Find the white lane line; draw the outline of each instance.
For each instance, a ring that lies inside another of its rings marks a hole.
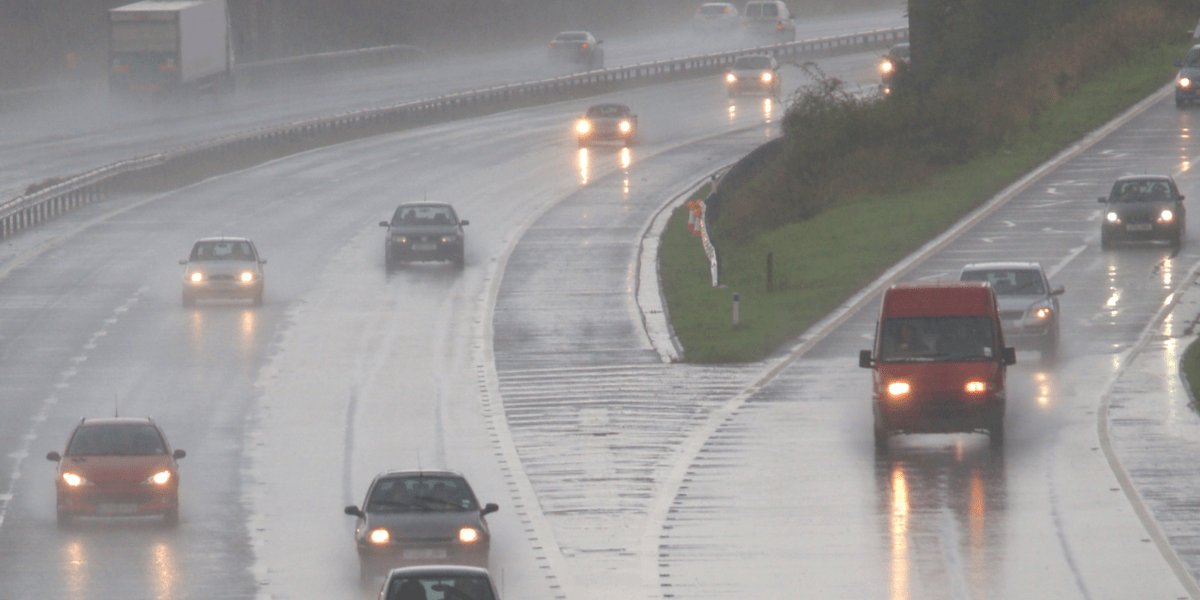
[[[1108,381],[1097,414],[1097,431],[1105,457],[1135,513],[1169,566],[1193,600],[1200,600],[1200,587],[1172,546],[1140,494],[1134,486],[1129,475],[1115,452],[1110,435],[1109,413],[1114,390],[1120,378],[1157,332],[1166,318],[1184,296],[1183,292],[1193,286],[1200,277],[1200,261],[1191,266],[1190,275],[1173,290],[1171,301],[1164,304],[1141,332],[1139,337]]]
[[[31,445],[37,438],[37,430],[43,422],[47,420],[49,411],[58,401],[57,396],[51,395],[42,401],[38,411],[30,420],[30,424],[25,434],[21,436],[22,442],[17,451],[9,454],[14,460],[12,470],[9,474],[5,491],[0,494],[0,530],[2,528],[14,497],[16,485],[21,476],[21,467],[26,458],[28,458]],[[138,300],[140,295],[149,290],[149,286],[144,286],[139,289],[120,306],[114,310],[114,314],[125,314]],[[77,371],[73,368],[60,373],[60,381],[55,384],[55,389],[63,389],[70,386],[67,380],[75,376]],[[86,352],[82,355],[71,359],[77,364],[87,359]],[[118,321],[114,318],[105,319],[105,327]],[[93,340],[98,336],[93,334]]]
[[[670,509],[696,456],[725,420],[729,418],[758,390],[864,307],[880,292],[917,265],[945,247],[1049,173],[1087,150],[1173,92],[1172,83],[1164,86],[1123,113],[1015,182],[939,236],[903,259],[800,336],[798,343],[781,358],[767,361],[762,376],[740,393],[732,397],[720,408],[711,413],[703,426],[699,428],[681,444],[668,477],[660,487],[660,493],[647,517],[647,525],[640,550],[643,567],[642,577],[647,599],[661,600],[659,545]]]

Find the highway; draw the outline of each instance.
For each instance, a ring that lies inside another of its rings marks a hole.
[[[1065,287],[1062,358],[1051,367],[1024,351],[1010,377],[1008,439],[1002,456],[992,455],[981,435],[917,436],[895,440],[887,458],[871,451],[868,372],[857,368],[856,353],[869,345],[878,302],[866,297],[796,359],[721,367],[662,363],[643,330],[635,296],[639,239],[658,208],[704,176],[776,134],[782,107],[759,96],[728,100],[718,80],[704,79],[630,91],[603,98],[627,102],[639,113],[643,138],[627,152],[615,146],[578,150],[568,127],[592,100],[567,102],[420,129],[312,151],[164,194],[109,199],[50,222],[0,245],[0,381],[7,399],[0,411],[0,598],[364,598],[345,505],[359,503],[372,476],[388,468],[451,468],[465,473],[483,502],[495,502],[491,567],[507,598],[1180,598],[1188,594],[1138,520],[1096,442],[1096,412],[1111,375],[1200,257],[1194,242],[1176,256],[1157,244],[1100,252],[1097,198],[1117,175],[1145,170],[1175,174],[1185,195],[1200,199],[1200,184],[1192,176],[1194,115],[1159,101],[1094,145],[1049,169],[1008,203],[980,217],[942,247],[913,258],[903,280],[953,275],[966,262],[996,258],[1040,260]],[[151,520],[88,521],[66,530],[54,526],[53,465],[41,457],[61,446],[78,417],[110,415],[119,401],[122,415],[152,414],[187,457],[182,462],[181,525],[172,531]],[[249,235],[268,260],[264,307],[222,302],[180,307],[178,260],[201,235]],[[453,203],[468,225],[466,267],[422,263],[384,273],[380,221],[400,202],[425,198]],[[149,124],[94,135],[109,146],[63,159],[90,164],[172,139]],[[876,53],[822,61],[824,71],[863,86],[874,83]],[[1112,432],[1136,479],[1156,464],[1134,440],[1136,413]],[[1167,499],[1191,488],[1163,477],[1155,490]],[[1194,558],[1194,538],[1172,537],[1174,551]],[[1195,415],[1180,410],[1172,426],[1195,432]],[[786,69],[785,88],[802,83],[798,70]]]

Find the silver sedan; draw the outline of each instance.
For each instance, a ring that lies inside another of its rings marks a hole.
[[[264,275],[262,267],[267,261],[260,258],[252,241],[246,238],[202,238],[196,242],[188,259],[179,261],[184,266],[182,300],[184,306],[193,306],[198,298],[213,298],[251,299],[255,306],[262,305],[264,285]]]

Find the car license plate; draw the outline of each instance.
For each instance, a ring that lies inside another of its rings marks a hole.
[[[413,243],[412,246],[412,250],[417,251],[433,251],[437,250],[437,243]]]
[[[403,553],[403,558],[407,560],[430,560],[445,559],[447,556],[447,551],[444,549],[405,549]]]
[[[104,515],[129,515],[137,513],[138,505],[131,503],[122,503],[120,504],[100,504],[97,508],[99,514]]]
[[[1148,231],[1152,230],[1152,224],[1126,224],[1126,231]]]

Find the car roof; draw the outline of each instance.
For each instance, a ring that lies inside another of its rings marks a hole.
[[[616,108],[620,109],[629,110],[629,107],[626,105],[618,103],[601,103],[590,106],[588,110],[603,108]]]
[[[449,203],[421,201],[422,202],[410,202],[401,204],[396,208],[415,207],[445,207],[454,208]]]
[[[1173,181],[1173,179],[1170,175],[1152,174],[1144,174],[1142,175],[1130,175],[1119,177],[1114,181],[1118,183],[1128,181],[1150,180]]]
[[[701,5],[704,6],[718,6],[731,7],[735,6],[731,3],[723,2],[708,2]]]
[[[90,419],[84,418],[79,425],[80,427],[93,426],[118,425],[127,424],[155,424],[152,418],[148,417],[110,417],[106,418],[96,418]]]
[[[592,35],[587,31],[571,30],[573,31],[562,31],[557,34],[556,33],[556,37],[566,35],[585,35],[583,36]]]
[[[490,581],[490,574],[487,569],[476,567],[460,565],[423,565],[421,566],[411,566],[392,569],[389,573],[389,577],[404,576],[412,576],[433,575],[447,573],[462,575],[481,576],[487,577]]]
[[[966,264],[961,271],[991,270],[1004,269],[1031,269],[1042,270],[1040,263],[1034,262],[1008,261],[998,261],[994,262],[989,262]]]
[[[447,470],[396,470],[392,471],[386,471],[377,475],[376,479],[395,477],[429,476],[432,477],[458,477],[465,480],[465,477],[459,472]]]
[[[208,242],[233,241],[239,241],[252,242],[249,238],[241,237],[215,236],[217,237],[207,237],[198,239],[195,243]]]

